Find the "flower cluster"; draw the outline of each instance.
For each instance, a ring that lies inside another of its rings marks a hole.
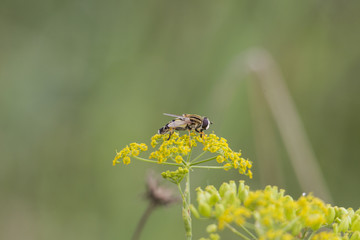
[[[197,146],[199,143],[203,145],[203,151],[206,152],[214,153],[217,155],[213,158],[220,164],[223,164],[224,169],[228,170],[232,168],[238,169],[239,173],[247,175],[252,179],[252,173],[250,169],[252,167],[252,163],[247,159],[241,157],[241,152],[234,152],[229,146],[225,138],[219,137],[214,134],[204,135],[203,137],[196,135],[193,131],[190,136],[185,134],[181,136],[176,131],[167,141],[168,136],[160,135],[158,134],[152,137],[151,144],[153,148],[159,145],[158,149],[150,154],[150,159],[156,159],[160,163],[165,162],[169,159],[173,159],[176,163],[180,163],[183,161],[183,157],[189,154],[192,148]]]
[[[242,174],[246,175],[252,178],[252,174],[251,170],[252,164],[248,159],[243,158],[240,151],[238,152],[233,151],[229,146],[226,139],[219,137],[212,133],[212,134],[200,136],[193,132],[189,134],[183,134],[181,137],[178,132],[174,132],[169,139],[169,135],[164,135],[156,134],[151,139],[151,146],[156,149],[152,152],[151,152],[148,159],[138,157],[140,151],[145,151],[149,148],[143,143],[140,144],[136,143],[132,143],[117,153],[113,161],[113,164],[120,163],[119,159],[122,159],[124,164],[129,164],[131,156],[132,157],[143,161],[162,164],[175,165],[179,167],[181,166],[189,169],[196,165],[213,160],[222,165],[220,168],[225,170],[236,169]],[[190,159],[192,149],[199,145],[202,146],[203,153],[199,156],[193,159]],[[209,152],[216,155],[207,159],[201,161],[200,157],[207,152]]]
[[[187,156],[190,152],[192,147],[196,146],[195,140],[189,140],[189,136],[185,134],[180,137],[178,131],[172,134],[170,140],[168,135],[162,135],[158,134],[154,135],[151,139],[151,144],[154,149],[161,141],[161,143],[157,150],[151,153],[149,157],[151,159],[157,159],[158,163],[166,162],[168,159],[172,159],[177,163],[182,163],[183,159],[182,156]],[[191,133],[193,137],[196,133]],[[191,145],[189,147],[189,141]]]
[[[189,169],[180,167],[175,171],[167,171],[162,173],[162,177],[176,184],[180,183],[185,176],[188,172],[188,170]]]
[[[238,169],[240,174],[244,174],[249,176],[249,178],[252,178],[252,173],[250,169],[252,167],[252,163],[247,159],[241,158],[241,152],[236,152],[231,149],[228,145],[226,138],[220,138],[214,134],[204,135],[204,138],[197,137],[196,140],[204,144],[203,150],[218,154],[216,160],[219,164],[225,162],[224,166],[226,170],[232,168]]]
[[[140,153],[140,151],[147,151],[148,148],[146,144],[142,143],[141,144],[135,143],[130,143],[129,145],[124,148],[119,152],[116,152],[116,155],[113,161],[113,163],[114,167],[117,163],[120,163],[119,159],[122,159],[124,164],[127,165],[130,163],[130,157],[135,157],[139,155]]]
[[[280,190],[276,187],[267,186],[264,190],[250,191],[249,187],[244,184],[241,180],[238,188],[233,180],[228,183],[223,183],[218,191],[214,186],[207,186],[204,190],[197,188],[197,196],[198,208],[191,207],[195,216],[201,215],[208,218],[216,219],[219,231],[226,227],[233,231],[236,231],[232,225],[236,225],[242,229],[249,237],[254,238],[256,234],[259,239],[324,239],[341,239],[360,240],[360,209],[355,212],[352,208],[346,209],[332,206],[311,195],[301,197],[297,200],[293,200],[291,196],[285,195],[284,190]],[[316,232],[323,227],[333,228],[331,232]],[[254,230],[252,231],[248,230],[246,226]]]

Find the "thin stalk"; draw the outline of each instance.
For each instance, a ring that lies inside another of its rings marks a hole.
[[[207,159],[196,162],[194,162],[195,160],[189,165],[191,166],[197,165],[205,162],[211,161],[217,158],[217,155],[216,157],[212,157]]]
[[[151,214],[154,209],[155,209],[157,205],[153,202],[150,202],[146,210],[142,216],[135,230],[134,234],[132,238],[132,240],[138,240],[148,218]]]
[[[257,239],[257,237],[248,230],[244,225],[240,225],[241,228],[254,239]]]
[[[186,162],[189,163],[191,158],[193,147],[191,147],[190,150],[189,154],[188,154]]]
[[[190,173],[189,171],[186,175],[186,181],[185,190],[183,196],[183,205],[182,214],[185,228],[186,234],[186,240],[191,240],[192,238],[192,224],[190,208],[190,200],[191,202],[190,195]]]
[[[179,191],[182,198],[183,199],[185,199],[185,197],[183,193],[181,188],[180,183],[177,183],[177,186]]]
[[[297,217],[294,219],[288,224],[287,225],[284,229],[283,227],[283,231],[287,231],[290,230],[295,222],[298,221],[299,217]]]
[[[234,233],[242,238],[246,240],[250,240],[251,239],[245,236],[245,235],[241,233],[233,227],[230,225],[226,223],[225,227],[226,226],[228,228]]]
[[[193,163],[203,156],[206,152],[207,151],[204,151],[195,158],[190,162]]]
[[[178,166],[182,166],[181,164],[173,163],[164,162],[160,163],[156,161],[152,160],[139,157],[135,156],[132,157],[134,158],[141,161],[152,163],[167,165]]]
[[[315,234],[316,232],[317,231],[313,231],[309,236],[308,239],[311,240]]]
[[[246,221],[243,225],[246,227],[251,229],[254,230],[256,229],[254,225],[254,224],[247,222]]]
[[[223,169],[226,167],[222,166],[191,166],[191,168],[196,168],[211,169]]]

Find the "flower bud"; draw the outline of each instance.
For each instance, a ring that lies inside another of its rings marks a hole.
[[[319,229],[324,222],[324,218],[321,214],[315,213],[317,214],[312,214],[308,216],[307,217],[306,224],[310,226],[314,231]]]
[[[326,220],[327,224],[331,224],[334,221],[336,213],[335,214],[335,209],[329,205],[328,206],[328,213],[326,215]]]
[[[211,240],[219,240],[220,238],[221,237],[217,234],[212,233],[209,235],[210,239]]]
[[[245,202],[245,200],[247,197],[249,193],[249,187],[245,185],[244,181],[242,180],[240,181],[239,182],[238,193],[238,197],[241,202],[241,203]]]
[[[195,209],[194,205],[191,204],[190,206],[190,210],[194,216],[195,218],[199,219],[200,217],[200,215],[196,208]]]
[[[220,204],[216,204],[215,207],[215,214],[217,218],[223,214],[225,210],[224,205]]]
[[[345,232],[349,229],[350,223],[350,218],[348,216],[344,216],[341,220],[340,224],[339,225],[339,231],[341,232]]]
[[[270,192],[272,197],[275,199],[278,199],[279,195],[278,188],[277,186],[273,186],[267,185],[265,188],[264,192]]]
[[[127,156],[123,158],[123,163],[126,165],[130,164],[130,157]]]
[[[292,226],[291,231],[294,236],[295,236],[299,235],[302,229],[303,229],[303,225],[299,222],[298,222]]]
[[[200,189],[199,190],[197,194],[197,199],[198,203],[200,203],[207,202],[208,201],[208,197],[206,196],[206,192]]]
[[[227,191],[229,191],[230,187],[228,183],[227,184],[226,182],[222,184],[219,189],[219,193],[221,197],[225,197],[224,196]]]
[[[352,208],[348,208],[347,210],[348,212],[348,216],[352,219],[355,215],[355,213],[353,209]]]
[[[162,172],[161,174],[163,178],[167,178],[168,177],[168,173],[166,172]]]
[[[351,225],[351,230],[354,231],[360,231],[360,217],[356,217],[358,218],[354,218],[354,220]]]
[[[338,234],[339,232],[339,224],[338,223],[334,223],[332,226],[335,234]]]
[[[344,216],[342,215],[347,215],[348,213],[348,211],[344,208],[342,207],[338,208],[340,207],[335,207],[336,217],[340,218],[340,219]]]
[[[360,215],[360,207],[355,213],[355,214]]]
[[[359,231],[355,231],[352,235],[350,239],[351,240],[360,240],[360,232]]]
[[[222,155],[218,155],[216,158],[216,161],[219,163],[221,163],[225,161],[225,159]]]
[[[289,197],[288,195],[284,197],[284,201],[283,203],[285,215],[286,219],[290,220],[295,218],[296,216],[296,209],[295,204],[293,200],[290,196]]]
[[[211,209],[210,205],[204,202],[200,202],[202,203],[199,203],[198,209],[200,214],[206,217],[210,217],[211,215]]]
[[[221,202],[226,205],[230,205],[234,204],[237,200],[236,191],[234,191],[230,189],[226,192],[225,193],[223,197],[222,196],[222,200]]]
[[[217,231],[217,225],[215,224],[211,224],[207,226],[206,231],[209,233],[213,233]]]
[[[236,192],[237,188],[235,182],[236,181],[231,181],[229,182],[230,188],[233,192]]]
[[[206,187],[205,190],[210,194],[209,203],[212,206],[220,200],[220,196],[218,192],[214,186],[212,185],[210,185]]]
[[[183,158],[179,155],[178,154],[175,158],[175,162],[179,164],[183,162]]]

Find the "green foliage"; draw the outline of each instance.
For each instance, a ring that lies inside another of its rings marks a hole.
[[[359,239],[360,233],[359,229],[360,209],[355,212],[352,208],[347,209],[326,204],[321,200],[311,195],[303,196],[296,200],[288,195],[284,195],[285,191],[274,186],[268,186],[263,190],[251,191],[249,186],[245,185],[244,181],[240,181],[237,189],[234,180],[227,183],[223,183],[217,192],[215,187],[211,185],[206,187],[205,190],[198,188],[197,193],[197,199],[198,207],[191,208],[195,216],[202,216],[201,219],[209,219],[217,222],[217,225],[211,224],[207,227],[207,232],[211,233],[208,239],[213,239],[212,233],[228,228],[233,232],[241,239],[276,239],[280,240],[301,239],[331,239],[335,240],[346,239]]]

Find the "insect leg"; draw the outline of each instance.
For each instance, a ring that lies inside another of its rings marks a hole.
[[[203,139],[204,133],[202,128],[199,132],[202,139]]]
[[[173,133],[173,129],[171,129],[169,133],[169,137],[168,137],[167,141],[170,140],[171,137]]]
[[[189,146],[191,149],[191,133],[190,135],[191,130],[188,129],[189,139]]]
[[[202,138],[203,138],[203,129],[198,130],[198,128],[196,128],[195,131],[199,133]]]

